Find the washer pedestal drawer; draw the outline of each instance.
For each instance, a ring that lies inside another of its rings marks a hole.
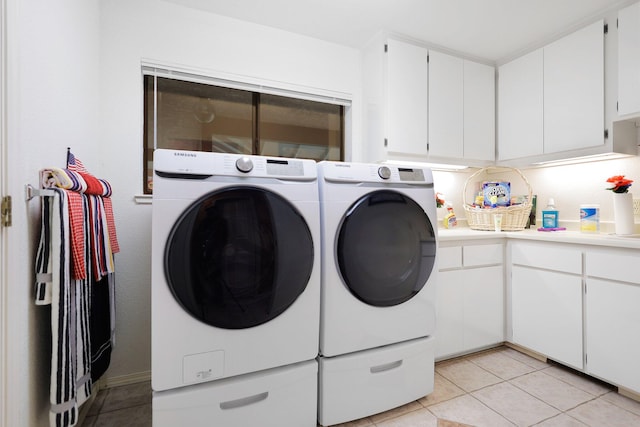
[[[317,414],[317,381],[318,363],[313,360],[292,365],[190,386],[153,393],[153,427],[173,427],[182,425],[191,427],[208,426],[242,427],[259,425],[266,427],[315,427]]]
[[[426,337],[391,345],[329,358],[319,357],[319,384],[318,421],[323,426],[338,424],[376,414],[410,402],[420,398],[432,392],[434,383],[434,337]]]

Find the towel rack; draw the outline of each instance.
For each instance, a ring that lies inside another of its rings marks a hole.
[[[40,197],[53,196],[57,193],[53,190],[47,189],[39,189],[34,187],[30,184],[25,184],[25,201],[29,201],[35,197]]]

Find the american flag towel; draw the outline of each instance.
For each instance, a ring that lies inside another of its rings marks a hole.
[[[91,395],[93,382],[97,381],[109,366],[111,351],[114,343],[115,313],[114,254],[119,251],[110,197],[112,190],[108,182],[91,176],[78,160],[80,167],[71,162],[68,169],[48,168],[40,172],[41,187],[54,190],[55,196],[43,197],[40,241],[36,257],[36,305],[51,305],[51,322],[52,344],[50,396],[51,405],[50,425],[54,427],[76,426],[78,418],[78,408]]]

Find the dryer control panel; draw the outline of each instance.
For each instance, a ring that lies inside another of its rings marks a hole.
[[[433,179],[431,169],[424,167],[407,167],[392,165],[323,161],[318,164],[319,174],[325,181],[342,182],[354,182],[386,183],[390,184],[397,183],[425,186],[433,185]]]

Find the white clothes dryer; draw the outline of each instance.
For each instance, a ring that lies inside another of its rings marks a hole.
[[[152,228],[152,389],[157,392],[315,359],[318,352],[320,270],[320,230],[316,163],[312,160],[292,159],[159,149],[154,152],[154,183]]]
[[[401,167],[388,165],[330,162],[318,163],[323,248],[321,303],[320,354],[329,357],[432,335],[435,330],[435,265],[437,242],[437,223],[432,173],[429,168]]]
[[[408,403],[432,392],[434,381],[434,356],[437,226],[432,174],[430,169],[354,163],[322,162],[318,164],[322,234],[322,267],[318,421],[323,426],[343,423],[368,416]]]

